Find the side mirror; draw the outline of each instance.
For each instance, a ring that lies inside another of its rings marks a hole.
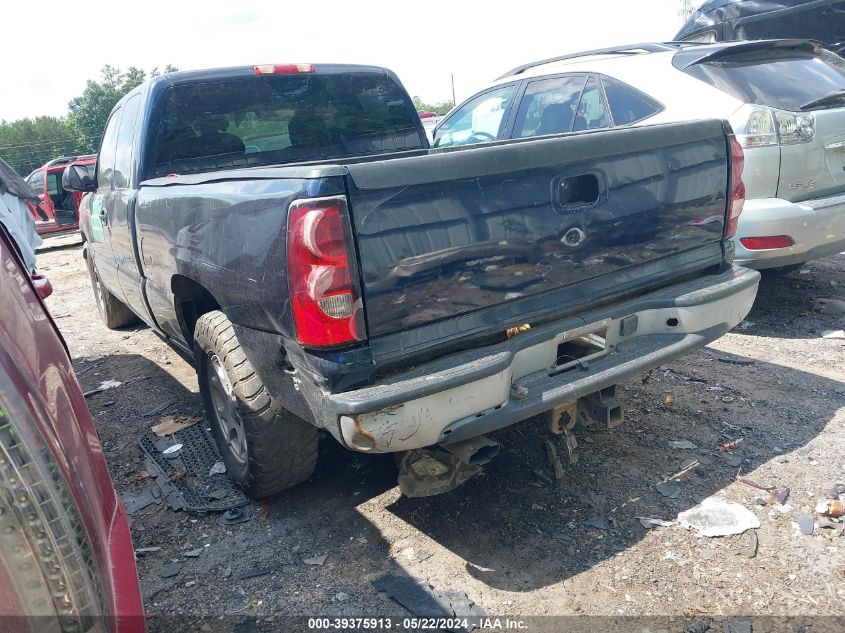
[[[95,165],[70,164],[64,171],[62,177],[62,187],[67,191],[91,192],[97,190],[97,185],[95,175]]]
[[[50,296],[52,294],[53,290],[52,286],[48,278],[41,274],[33,274],[31,277],[33,284],[39,297],[43,300]]]

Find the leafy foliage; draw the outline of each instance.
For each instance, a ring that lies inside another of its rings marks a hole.
[[[124,72],[109,65],[102,67],[100,81],[89,80],[83,93],[69,102],[68,124],[79,134],[84,153],[96,151],[110,113],[115,104],[127,93],[142,83],[147,77],[147,72],[133,66]],[[159,70],[155,68],[149,73],[152,78],[159,75]],[[163,72],[172,72],[177,69],[168,64]]]
[[[432,111],[439,115],[444,115],[455,105],[450,101],[442,101],[435,104],[428,104],[422,101],[420,97],[415,95],[412,99],[415,107],[419,111]]]
[[[126,71],[107,65],[102,68],[99,80],[89,80],[83,93],[70,101],[68,117],[41,116],[34,119],[27,118],[10,122],[0,121],[0,155],[23,176],[52,159],[64,155],[95,153],[98,149],[101,137],[110,112],[114,106],[124,95],[144,81],[148,76],[153,77],[161,73],[155,68],[148,72],[131,66]],[[163,72],[173,72],[178,69],[168,64]]]
[[[77,153],[80,143],[78,136],[65,119],[47,116],[43,116],[35,119],[26,118],[11,122],[0,122],[0,155],[15,169],[24,176],[37,167],[58,156]]]

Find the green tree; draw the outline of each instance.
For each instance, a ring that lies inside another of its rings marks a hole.
[[[102,69],[99,80],[88,80],[85,89],[81,95],[71,100],[68,105],[69,110],[68,123],[79,139],[78,152],[87,153],[96,151],[110,113],[115,104],[126,94],[147,79],[147,72],[132,65],[125,71],[106,64]],[[160,74],[158,68],[153,68],[148,75],[153,77]],[[175,72],[176,68],[168,64],[163,72]]]
[[[75,131],[68,123],[66,119],[48,116],[42,116],[34,119],[26,118],[10,122],[0,121],[0,155],[23,176],[52,159],[65,154],[77,153],[80,140]]]
[[[433,111],[438,115],[444,115],[455,105],[450,101],[442,101],[432,105],[422,101],[420,97],[415,95],[412,98],[415,108],[419,111]]]

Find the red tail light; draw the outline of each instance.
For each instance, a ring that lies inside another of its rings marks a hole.
[[[348,245],[346,202],[344,197],[330,198],[298,200],[292,204],[289,211],[287,236],[288,276],[292,309],[299,342],[305,346],[322,347],[341,345],[364,340],[361,301]]]
[[[794,242],[789,235],[778,235],[776,236],[748,237],[739,239],[742,246],[749,250],[759,250],[785,248],[792,246]]]
[[[744,166],[744,153],[741,146],[735,137],[731,135],[729,138],[731,166],[730,177],[730,186],[729,213],[728,220],[725,231],[725,237],[730,238],[734,236],[736,232],[739,218],[744,206],[745,198],[745,186],[742,178],[742,174]]]

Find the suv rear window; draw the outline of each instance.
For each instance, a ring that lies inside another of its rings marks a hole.
[[[708,62],[692,65],[683,71],[745,102],[798,112],[803,105],[845,89],[845,70],[842,58],[825,51],[821,56],[768,52],[764,54],[757,52],[732,58],[728,61]]]
[[[171,173],[191,173],[232,166],[247,166],[294,162],[422,148],[417,113],[397,84],[387,76],[363,73],[333,75],[308,74],[241,78],[177,85],[168,89],[158,135],[155,168],[155,176]]]

